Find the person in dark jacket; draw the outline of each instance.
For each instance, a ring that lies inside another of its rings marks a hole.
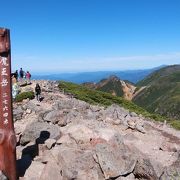
[[[22,68],[20,68],[19,75],[20,75],[20,79],[23,79],[24,75],[24,72]]]
[[[16,70],[14,74],[14,76],[16,79],[17,82],[18,80],[18,70]]]
[[[35,89],[35,94],[38,102],[39,101],[40,103],[40,98],[41,90],[40,86],[37,82]]]

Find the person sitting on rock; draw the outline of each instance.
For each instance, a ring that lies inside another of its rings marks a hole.
[[[40,101],[40,98],[41,90],[40,86],[37,82],[35,89],[35,93],[37,101],[41,102]]]

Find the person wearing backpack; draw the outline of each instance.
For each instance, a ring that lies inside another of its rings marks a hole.
[[[35,89],[35,93],[37,101],[40,102],[40,98],[41,90],[40,86],[37,82]]]

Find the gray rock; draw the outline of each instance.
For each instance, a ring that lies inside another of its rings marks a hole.
[[[63,111],[53,110],[55,111],[51,111],[44,115],[43,119],[45,120],[43,121],[52,122],[54,124],[58,123],[62,118],[63,120],[64,113],[63,115]],[[65,124],[66,126],[66,123]]]
[[[70,113],[67,113],[66,118],[66,122],[69,123],[74,121],[75,120],[79,119],[83,119],[83,117],[82,113],[81,113],[75,109],[73,109],[68,112]]]
[[[31,110],[32,111],[36,113],[40,113],[41,110],[42,112],[42,107],[38,106],[37,107],[37,103],[36,105],[34,102],[30,101],[26,104],[26,108]]]
[[[41,175],[40,180],[53,180],[51,179],[58,180],[63,180],[63,179],[61,175],[61,170],[57,163],[52,159],[52,160],[47,163],[44,168]]]
[[[20,142],[23,145],[29,142],[31,142],[37,140],[37,139],[41,141],[45,140],[49,138],[53,139],[57,139],[58,140],[60,136],[60,131],[57,125],[51,125],[47,123],[41,122],[34,122],[30,124],[26,127],[26,128],[22,134],[22,136]]]
[[[96,145],[96,154],[100,165],[106,179],[119,177],[117,176],[123,176],[132,173],[132,172],[134,169],[136,163],[136,159],[133,156],[133,155],[126,146],[122,143],[118,146],[113,146],[105,143],[101,143]]]
[[[130,141],[135,141],[139,139],[132,133],[129,133],[123,136],[124,141],[125,140]]]
[[[42,173],[45,166],[46,165],[42,163],[37,161],[32,161],[31,166],[27,169],[23,178],[25,179],[32,180],[36,180],[40,179]]]
[[[110,106],[105,110],[100,112],[100,115],[102,112],[102,117],[104,121],[109,123],[112,124],[117,125],[122,124],[120,125],[125,124],[127,124],[126,117],[127,116],[129,115],[129,111],[115,104],[114,104]]]
[[[56,140],[54,139],[48,139],[45,141],[45,145],[46,145],[48,149],[51,149],[54,144],[55,146]]]
[[[27,82],[24,80],[22,80],[18,82],[18,85],[21,87],[23,87],[27,85]]]
[[[99,117],[99,112],[93,112],[92,110],[88,109],[84,112],[83,113],[83,118],[89,120],[97,120]]]
[[[71,104],[71,102],[69,99],[67,100],[55,101],[57,102],[53,105],[53,109],[58,110],[68,109],[72,109],[73,108],[73,104]]]
[[[63,127],[67,125],[67,122],[66,118],[62,117],[64,118],[62,118],[58,121],[58,125],[61,127]]]
[[[171,167],[167,167],[164,171],[164,172],[160,178],[160,180],[180,180],[180,167],[178,168],[177,166],[176,168],[173,166],[169,166]]]
[[[103,107],[97,106],[92,106],[91,104],[90,109],[92,112],[98,112],[104,109]]]
[[[87,103],[86,102],[75,99],[63,99],[60,101],[55,101],[57,102],[53,105],[53,109],[57,110],[70,109],[74,109],[72,108],[76,109],[81,112],[85,110],[90,108],[90,105]]]
[[[141,125],[137,123],[135,126],[135,129],[140,132],[144,134],[146,133],[146,132],[142,125]]]
[[[177,160],[170,166],[165,168],[164,172],[163,173],[160,178],[160,180],[180,180],[180,153],[179,151],[179,155]]]
[[[8,180],[8,178],[4,175],[2,171],[0,171],[0,180]]]
[[[134,169],[133,175],[134,173],[135,177],[142,179],[157,180],[159,179],[149,159],[141,158],[139,158]]]
[[[31,114],[32,112],[32,110],[31,109],[27,109],[26,112],[27,114]]]
[[[62,173],[63,179],[72,179],[85,180],[83,179],[92,180],[90,179],[97,180],[102,180],[104,179],[101,171],[99,166],[98,165],[94,160],[93,155],[93,153],[89,151],[80,151],[82,150],[66,147],[60,146],[59,150],[58,161],[59,159],[59,164],[61,164],[62,168]]]
[[[18,106],[17,108],[13,110],[13,115],[15,122],[17,120],[21,120],[24,112],[22,108],[20,107],[22,106]]]
[[[105,115],[108,117],[110,117],[114,119],[118,119],[120,117],[126,117],[129,113],[129,111],[125,109],[124,108],[119,106],[115,104],[114,104],[110,106],[105,110]]]
[[[166,141],[162,142],[162,144],[160,146],[160,150],[164,151],[173,152],[178,152],[180,150],[180,146],[179,145],[175,143],[172,143]]]
[[[131,112],[128,114],[132,117],[137,117],[138,116],[135,112]]]
[[[65,133],[69,135],[71,139],[72,138],[77,144],[80,144],[81,142],[81,144],[90,142],[90,139],[94,139],[92,138],[97,137],[97,133],[92,129],[91,129],[86,126],[82,124],[76,124],[78,125],[74,125],[70,126],[67,128]]]

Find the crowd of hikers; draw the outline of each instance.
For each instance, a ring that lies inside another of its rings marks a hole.
[[[20,81],[25,80],[30,83],[31,75],[29,71],[25,72],[22,68],[20,68],[19,73],[17,69],[14,73],[11,74],[12,79],[13,77],[15,81],[16,79],[16,82]]]
[[[12,96],[14,100],[18,94],[19,94],[20,90],[18,83],[18,82],[22,82],[24,81],[28,84],[30,84],[31,76],[30,72],[28,71],[25,72],[22,68],[20,68],[19,73],[17,69],[14,73],[11,73],[12,85]]]
[[[18,73],[18,70],[17,70],[13,73],[11,73],[12,83],[12,95],[13,99],[15,99],[17,95],[18,95],[20,91],[20,86],[19,88],[18,82],[20,82],[20,83],[24,81],[27,83],[25,84],[31,84],[31,75],[29,71],[27,71],[25,72],[21,67]],[[38,102],[42,101],[41,100],[41,96],[40,98],[41,92],[41,88],[39,84],[37,83],[35,87],[35,95]]]

